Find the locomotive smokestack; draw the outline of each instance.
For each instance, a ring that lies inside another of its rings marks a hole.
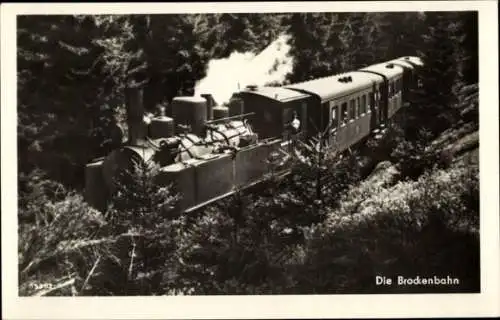
[[[143,89],[136,86],[129,86],[125,89],[126,109],[127,113],[128,135],[128,143],[131,145],[137,145],[146,138],[146,126],[143,120],[144,113],[143,98]]]

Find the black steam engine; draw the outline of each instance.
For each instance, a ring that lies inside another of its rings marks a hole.
[[[105,157],[89,163],[86,168],[86,186],[85,195],[88,202],[98,209],[103,209],[115,187],[115,177],[124,169],[132,169],[135,164],[147,161],[154,161],[162,167],[158,180],[161,185],[174,183],[181,196],[179,209],[188,212],[230,195],[238,189],[257,184],[272,170],[288,171],[286,162],[280,163],[280,150],[290,144],[291,138],[307,140],[321,132],[328,132],[327,144],[329,149],[340,152],[357,143],[371,134],[382,130],[407,99],[410,89],[418,84],[418,69],[424,65],[418,57],[403,57],[355,71],[280,87],[250,86],[239,92],[235,93],[227,105],[218,107],[210,94],[199,97],[177,97],[172,100],[169,116],[163,114],[150,118],[145,116],[142,101],[142,91],[136,88],[126,91],[127,105],[128,141]]]

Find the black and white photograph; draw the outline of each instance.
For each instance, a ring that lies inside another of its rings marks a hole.
[[[498,299],[498,273],[483,262],[487,255],[498,268],[498,251],[491,256],[490,247],[498,249],[498,216],[498,151],[498,127],[483,126],[483,115],[498,124],[498,100],[485,103],[479,93],[498,98],[498,73],[489,67],[494,82],[485,84],[480,66],[480,38],[496,42],[497,24],[480,32],[480,10],[470,4],[453,11],[443,1],[439,7],[411,6],[392,11],[390,3],[354,10],[331,3],[320,9],[300,3],[259,3],[247,9],[220,3],[219,11],[195,2],[149,13],[137,5],[124,11],[50,10],[51,4],[29,13],[9,13],[14,26],[7,41],[2,30],[2,61],[9,50],[12,72],[2,78],[2,226],[8,214],[11,239],[2,238],[2,248],[9,246],[9,275],[15,287],[14,298],[141,297],[252,297],[323,296],[335,300],[338,295],[395,297],[441,295],[493,294],[486,282],[493,286]],[[483,10],[495,10],[493,1],[477,1]],[[486,244],[482,239],[485,227],[495,229]],[[4,83],[8,80],[10,101],[4,104]],[[497,45],[489,56],[498,65]],[[485,168],[483,156],[497,161]],[[487,191],[483,179],[493,179]],[[4,132],[6,122],[14,129]],[[14,204],[5,209],[5,200]]]

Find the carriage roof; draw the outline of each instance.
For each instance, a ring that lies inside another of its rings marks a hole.
[[[293,90],[288,89],[284,87],[258,86],[260,87],[255,87],[251,89],[247,88],[241,91],[240,90],[240,94],[251,94],[260,96],[280,102],[288,102],[307,97],[309,95],[304,93]]]
[[[378,76],[369,73],[351,72],[345,73],[302,82],[289,85],[287,85],[286,88],[309,93],[318,96],[321,100],[321,102],[329,101],[334,99],[371,86],[377,80]],[[343,82],[338,80],[349,78],[351,80]]]
[[[396,60],[405,61],[406,61],[414,64],[418,66],[423,66],[424,64],[421,58],[420,58],[416,56],[407,56],[399,58]]]
[[[375,72],[381,74],[390,79],[394,78],[402,74],[404,70],[400,65],[395,64],[390,61],[386,61],[388,62],[385,62],[369,66],[361,69],[362,70]]]

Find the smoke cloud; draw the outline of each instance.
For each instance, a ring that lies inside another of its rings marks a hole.
[[[207,70],[207,76],[196,83],[195,90],[195,95],[200,95],[206,93],[210,93],[218,104],[228,103],[233,93],[249,85],[256,85],[261,86],[271,84],[283,84],[286,76],[293,71],[293,57],[289,56],[290,47],[287,42],[290,36],[283,34],[257,55],[253,53],[249,52],[242,53],[238,52],[233,52],[228,58],[220,59],[213,59],[209,62]]]

